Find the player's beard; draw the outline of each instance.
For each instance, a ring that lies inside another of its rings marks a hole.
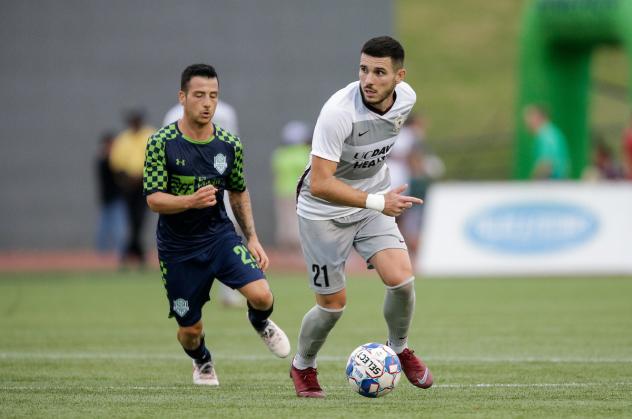
[[[393,89],[392,89],[387,92],[378,100],[377,100],[375,104],[378,105],[382,104],[385,101],[393,96],[394,88],[393,86]]]
[[[389,98],[392,97],[394,91],[397,83],[393,83],[393,84],[384,94],[379,96],[379,97],[369,100],[364,93],[364,91],[362,91],[363,95],[363,98],[365,102],[375,107],[377,107]],[[377,91],[375,88],[371,88],[372,90],[376,90]]]
[[[212,122],[212,113],[210,119],[203,117],[201,112],[197,113],[191,112],[186,115],[189,121],[193,124],[199,128],[201,128],[208,125]]]
[[[212,120],[213,115],[211,113],[210,118],[208,118],[206,117],[201,114],[196,118],[196,123],[200,126],[204,126],[209,124],[213,121]]]

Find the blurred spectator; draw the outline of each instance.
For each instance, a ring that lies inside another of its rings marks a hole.
[[[236,110],[226,102],[219,100],[215,112],[212,119],[213,123],[225,129],[236,136],[238,135],[238,120]],[[218,281],[219,287],[219,291],[222,304],[226,307],[230,307],[241,308],[245,306],[245,300],[239,292]],[[183,108],[181,104],[177,102],[166,114],[163,120],[163,127],[177,121],[183,117]],[[243,233],[235,219],[230,205],[225,205],[227,215],[233,223],[237,232],[243,237]],[[224,202],[228,204],[229,200],[228,193],[224,191]]]
[[[531,173],[533,179],[547,180],[560,180],[569,178],[569,159],[567,142],[562,132],[551,122],[547,110],[542,105],[528,105],[524,111],[524,120],[529,130],[534,134],[535,144],[535,153],[534,166]]]
[[[296,194],[297,182],[305,170],[309,160],[312,129],[307,123],[300,121],[291,121],[284,126],[282,132],[282,145],[275,150],[272,159],[272,165],[275,181],[274,185],[275,195],[276,225],[276,244],[282,247],[296,249],[300,247],[300,242],[298,230],[298,221],[296,211]]]
[[[614,180],[624,178],[624,172],[616,160],[612,150],[608,145],[602,136],[596,136],[594,142],[592,153],[592,164],[584,172],[582,177],[586,180],[590,180],[594,181],[601,180]]]
[[[624,130],[622,141],[623,150],[623,158],[625,173],[625,178],[632,180],[632,115],[629,116],[628,124]]]
[[[115,174],[115,178],[122,191],[126,205],[129,225],[128,242],[125,248],[122,260],[124,264],[131,262],[137,262],[144,266],[145,260],[145,254],[142,243],[142,230],[147,211],[147,207],[142,188],[143,172],[146,146],[148,139],[155,131],[153,127],[144,124],[144,114],[140,111],[136,110],[128,113],[126,117],[127,128],[114,139],[110,156],[110,166]]]
[[[423,129],[421,119],[418,115],[411,113],[405,122],[390,152],[388,159],[386,163],[388,167],[391,181],[391,189],[403,185],[410,185],[410,171],[408,158],[413,148],[418,141],[423,141]],[[408,190],[405,190],[402,194],[408,194]]]
[[[110,167],[110,154],[115,136],[112,132],[107,132],[101,137],[98,154],[96,160],[96,170],[99,198],[100,210],[96,241],[97,250],[101,253],[116,252],[119,257],[122,256],[126,230],[126,221],[125,206],[122,193],[116,182],[114,173]]]
[[[408,195],[424,200],[424,205],[415,205],[403,213],[399,218],[400,219],[399,226],[411,254],[414,255],[418,252],[420,235],[423,222],[423,218],[425,207],[425,200],[427,191],[433,179],[426,173],[425,161],[425,157],[422,144],[418,143],[414,145],[408,159],[411,175]]]
[[[427,145],[426,138],[427,121],[421,114],[412,114],[407,120],[397,141],[407,137],[412,138],[405,161],[409,179],[408,195],[425,200],[427,191],[432,182],[445,174],[445,167],[441,159],[432,153]],[[400,229],[411,254],[415,255],[419,247],[419,241],[423,220],[425,205],[415,205],[397,218]]]

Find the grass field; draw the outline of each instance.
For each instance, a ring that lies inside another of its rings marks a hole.
[[[344,418],[367,417],[632,417],[632,278],[586,279],[535,279],[423,280],[417,284],[418,308],[410,343],[427,361],[434,371],[436,386],[423,392],[403,381],[391,395],[373,401],[352,393],[344,379],[345,358],[356,345],[369,341],[384,341],[385,329],[381,313],[383,287],[375,280],[352,278],[349,282],[349,306],[324,348],[319,365],[321,383],[329,395],[325,400],[296,399],[288,374],[288,360],[273,359],[251,329],[242,310],[226,310],[211,303],[205,309],[207,339],[214,354],[221,384],[220,388],[202,388],[191,385],[190,362],[175,341],[175,322],[166,318],[166,300],[158,274],[2,274],[0,282],[0,417],[177,417]],[[301,317],[313,302],[301,275],[276,275],[271,280],[277,303],[273,317],[288,333],[294,346]]]

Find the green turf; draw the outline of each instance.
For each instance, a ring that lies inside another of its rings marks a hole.
[[[352,393],[344,379],[345,358],[355,346],[368,341],[384,341],[385,330],[381,314],[383,287],[374,279],[352,278],[349,282],[349,307],[322,351],[320,379],[329,396],[324,400],[297,400],[287,373],[289,361],[272,358],[250,328],[242,310],[226,310],[211,303],[205,309],[207,340],[215,356],[221,387],[213,389],[192,386],[190,364],[175,340],[175,322],[166,318],[166,302],[158,274],[74,274],[0,275],[0,417],[180,417],[343,418],[366,417],[632,417],[632,278],[587,279],[529,279],[425,280],[417,284],[418,306],[410,343],[431,365],[437,383],[431,390],[421,391],[403,381],[391,395],[373,401]],[[276,297],[275,319],[288,333],[294,345],[303,313],[314,303],[302,276],[272,275],[271,281]]]

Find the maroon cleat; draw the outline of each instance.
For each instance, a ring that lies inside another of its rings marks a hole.
[[[403,370],[410,383],[421,388],[426,389],[432,386],[433,382],[433,376],[429,369],[420,358],[414,355],[414,351],[407,348],[398,354],[399,359]]]
[[[317,398],[324,398],[325,394],[318,382],[317,377],[317,372],[316,368],[308,368],[300,370],[296,368],[292,364],[290,371],[290,376],[292,379],[295,387],[296,393],[298,397]]]

